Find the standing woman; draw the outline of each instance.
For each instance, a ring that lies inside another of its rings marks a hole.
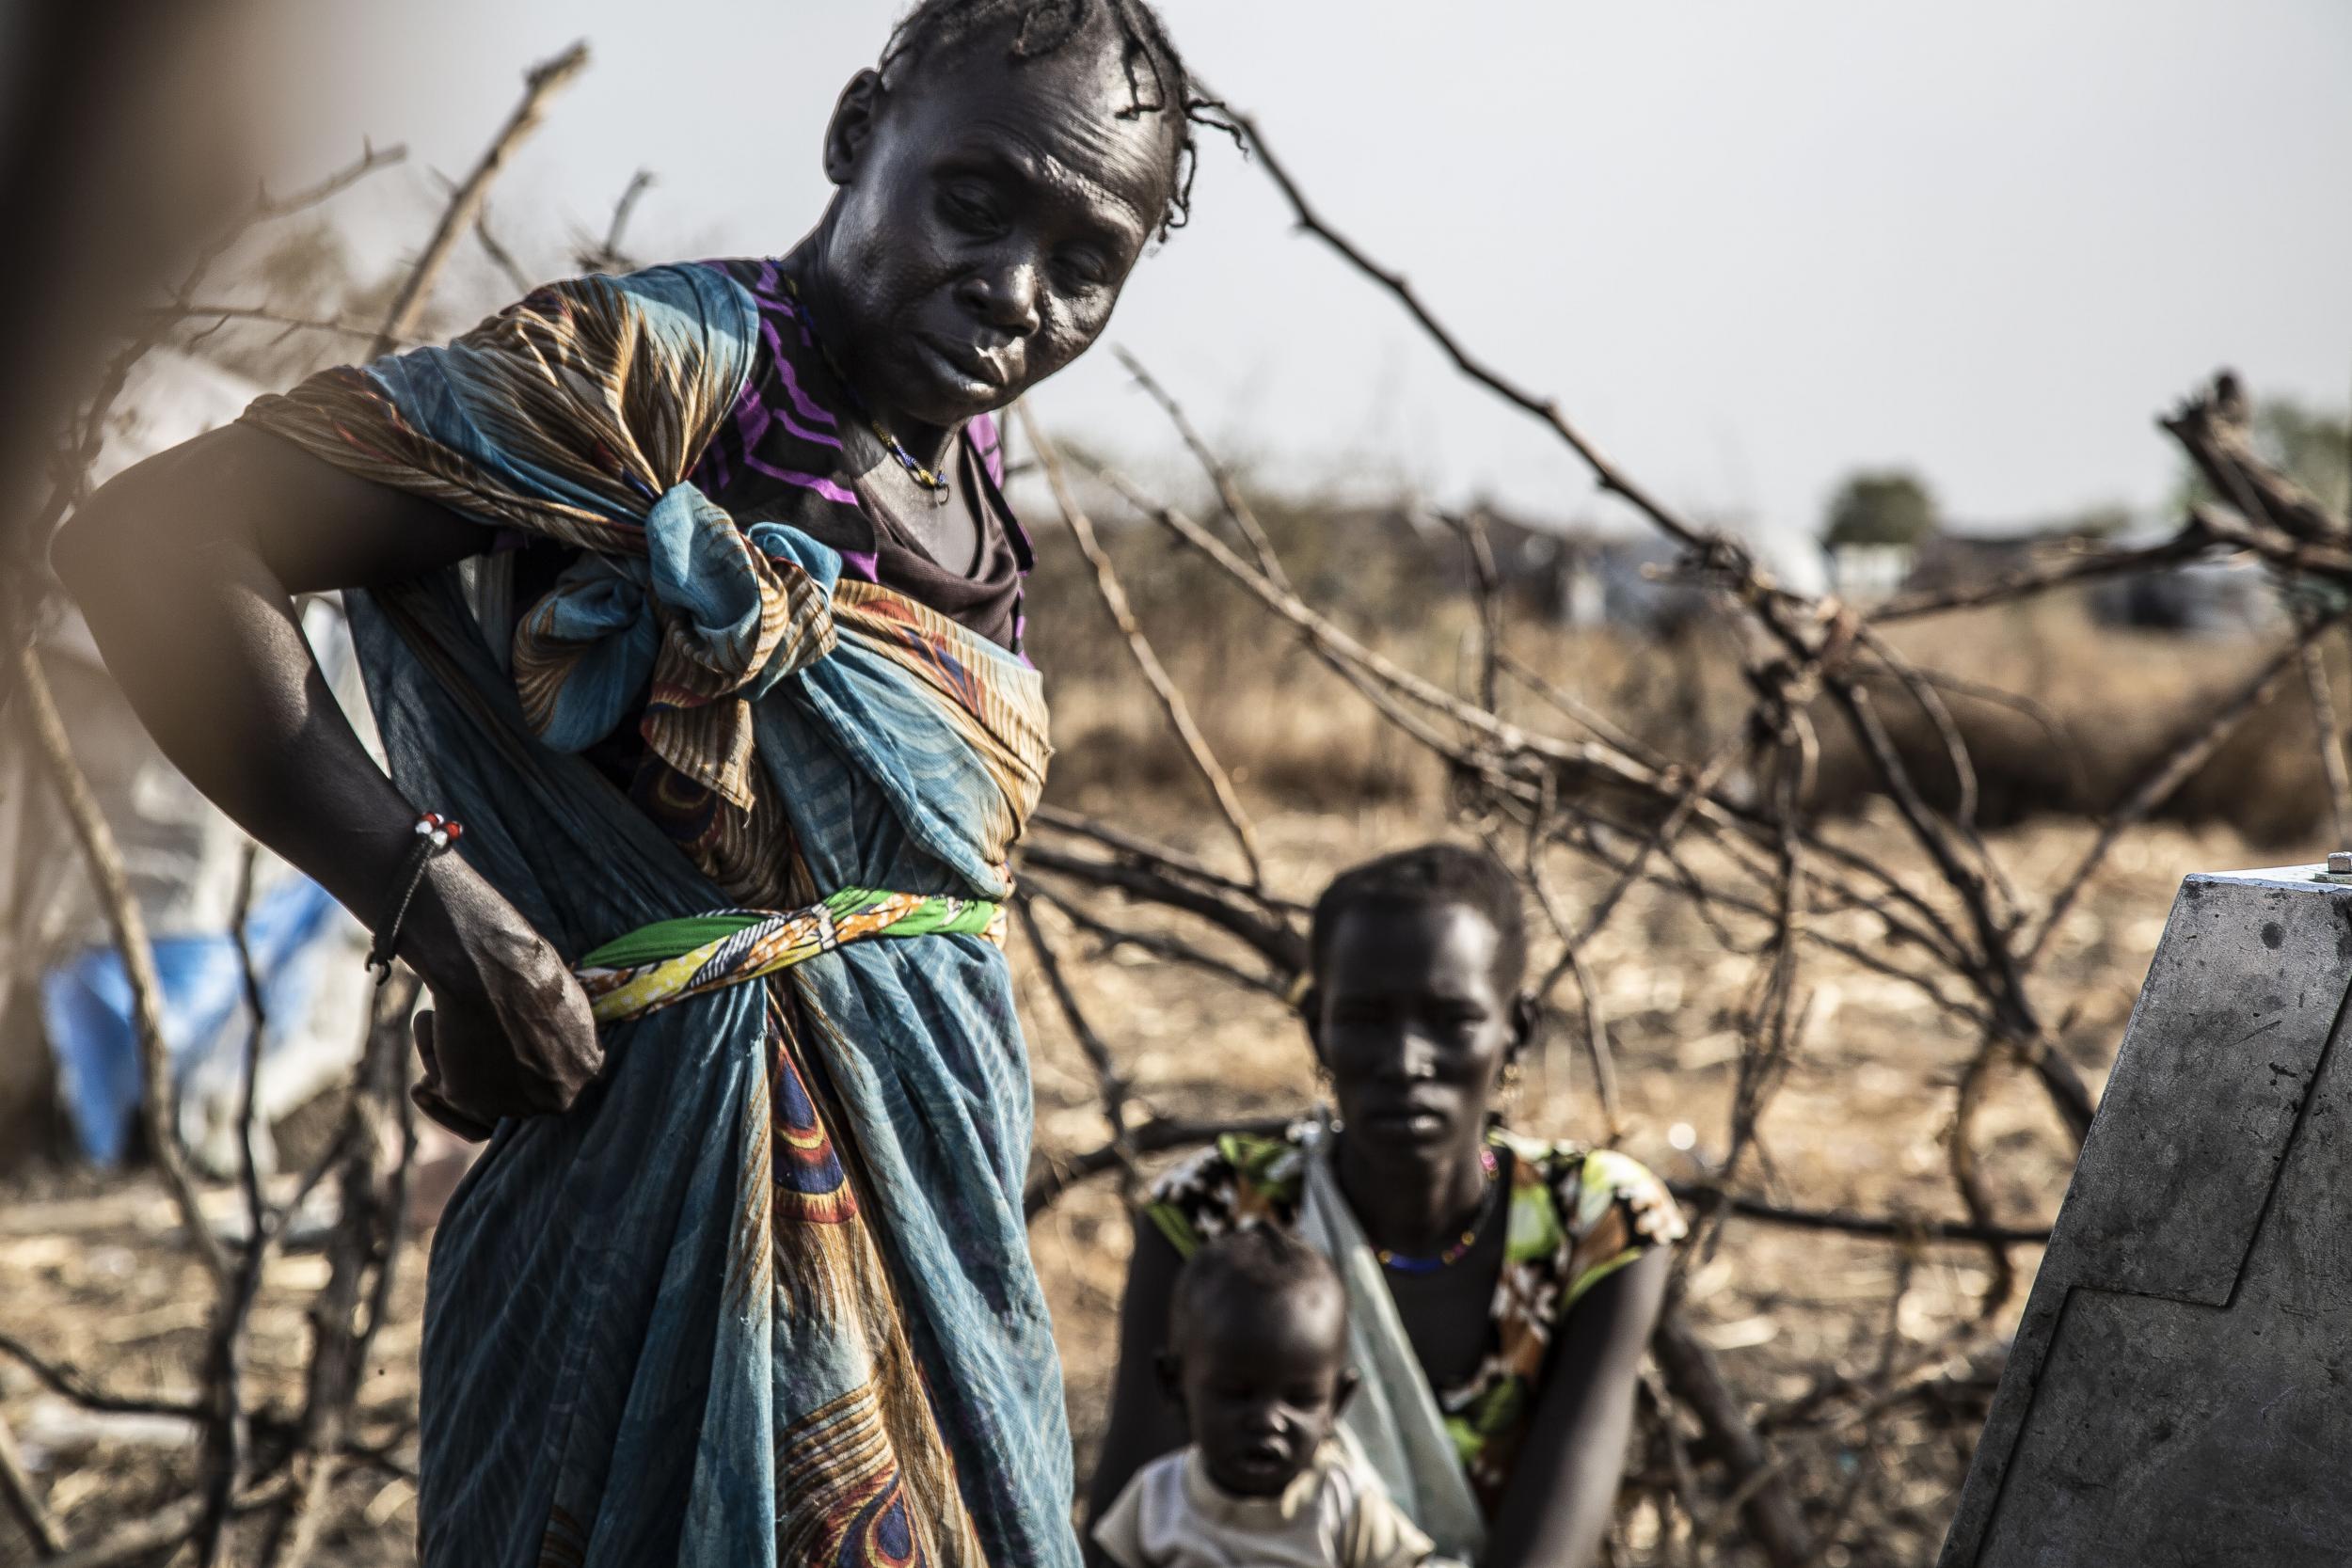
[[[422,1352],[421,1558],[430,1568],[688,1563],[1062,1567],[1076,1562],[1059,1371],[1022,1222],[1032,1095],[1001,943],[1008,851],[1038,797],[1048,750],[1038,676],[1020,651],[1026,543],[1005,505],[990,416],[1092,344],[1146,245],[1184,219],[1195,99],[1183,63],[1142,0],[925,0],[839,95],[821,151],[834,193],[816,230],[782,258],[662,267],[543,288],[448,347],[327,372],[107,484],[59,539],[55,559],[141,717],[185,773],[258,837],[325,884],[427,982],[419,1105],[488,1145],[435,1236]],[[349,594],[391,778],[372,765],[299,637],[291,595],[340,588]]]
[[[1351,1350],[1360,1384],[1341,1420],[1407,1515],[1444,1552],[1487,1568],[1583,1568],[1606,1529],[1623,1469],[1638,1365],[1661,1303],[1671,1245],[1685,1230],[1669,1195],[1646,1169],[1619,1154],[1510,1134],[1495,1109],[1528,1039],[1532,1012],[1520,990],[1526,956],[1519,887],[1488,855],[1435,844],[1385,857],[1342,874],[1318,899],[1311,924],[1311,985],[1301,1005],[1310,1037],[1336,1103],[1336,1123],[1300,1123],[1279,1137],[1231,1137],[1162,1179],[1139,1220],[1124,1305],[1112,1421],[1089,1496],[1097,1517],[1141,1465],[1184,1441],[1156,1373],[1174,1277],[1183,1259],[1214,1236],[1261,1223],[1295,1227],[1338,1263],[1349,1295]]]

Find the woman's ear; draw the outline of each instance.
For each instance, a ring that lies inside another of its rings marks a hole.
[[[1319,991],[1310,980],[1303,980],[1295,996],[1295,1003],[1317,1066],[1327,1074],[1329,1068],[1323,1038],[1321,999]]]
[[[1511,1037],[1505,1051],[1505,1062],[1519,1061],[1536,1041],[1541,1030],[1542,1016],[1535,996],[1522,990],[1513,998],[1511,1017]]]
[[[876,71],[869,68],[859,71],[842,89],[825,133],[823,147],[823,168],[828,181],[836,185],[846,185],[854,175],[860,156],[868,143],[881,112],[883,96],[882,81]]]

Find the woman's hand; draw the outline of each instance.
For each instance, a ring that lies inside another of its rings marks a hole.
[[[453,853],[433,861],[399,944],[401,955],[416,968],[431,992],[432,1007],[415,1018],[415,1036],[424,1072],[411,1096],[423,1113],[469,1140],[484,1140],[501,1117],[560,1113],[567,1109],[602,1067],[603,1052],[584,992],[553,947],[484,879]]]

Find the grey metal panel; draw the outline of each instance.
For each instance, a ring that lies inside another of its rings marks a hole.
[[[1941,1560],[1946,1568],[2013,1568],[2047,1564],[2339,1564],[2352,1562],[2352,1164],[2336,1134],[2352,1104],[2352,1049],[2341,1041],[2347,978],[2352,978],[2352,891],[2298,870],[2190,879],[2176,903],[2024,1317]]]
[[[2352,973],[2352,889],[2252,883],[2200,875],[2184,882],[2068,1192],[2063,1243],[2052,1247],[2080,1283],[2217,1305],[2227,1302]]]

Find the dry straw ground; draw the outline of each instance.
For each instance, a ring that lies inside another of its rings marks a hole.
[[[1756,1193],[1795,1207],[1957,1219],[1946,1166],[1951,1083],[1973,1053],[1915,990],[1828,956],[1812,963],[1807,1044],[1760,1123]],[[1273,889],[1299,900],[1351,860],[1449,831],[1440,771],[1318,672],[1279,655],[1229,657],[1196,596],[1144,610],[1188,620],[1202,639],[1164,642],[1258,817]],[[1752,1415],[1794,1407],[1836,1377],[1866,1378],[1890,1351],[1932,1350],[1966,1321],[1989,1282],[1983,1251],[1956,1243],[1895,1243],[1733,1220],[1688,1276],[1686,1310]],[[116,1391],[193,1398],[214,1308],[200,1266],[172,1241],[173,1211],[153,1182],[51,1174],[28,1181],[0,1211],[0,1292],[8,1328]],[[1624,1079],[1625,1148],[1674,1180],[1702,1180],[1724,1151],[1750,960],[1728,953],[1690,899],[1645,886],[1590,946]],[[1115,1044],[1139,1101],[1200,1116],[1240,1117],[1296,1109],[1311,1092],[1303,1038],[1283,1006],[1129,950],[1068,970],[1087,1013]],[[1917,1367],[1915,1378],[1946,1382],[1860,1436],[1850,1402],[1785,1417],[1798,1493],[1823,1502],[1823,1563],[1927,1562],[1951,1507],[1998,1358],[1960,1354]],[[2064,1001],[2063,1047],[2095,1086],[2113,1053],[2180,875],[2315,851],[2311,807],[2324,792],[2307,763],[2299,843],[2255,843],[2226,820],[2136,829],[2106,863],[2047,958],[2050,992]],[[1056,800],[1215,861],[1231,852],[1152,709],[1082,599],[1043,602],[1058,714]],[[87,1417],[16,1366],[0,1367],[0,1407],[46,1484],[48,1505],[74,1540],[187,1494],[199,1473],[186,1422]],[[2120,771],[2164,736],[2098,721],[2154,705],[2120,700],[2161,681],[2226,684],[2242,648],[2097,639],[2060,608],[2041,634],[2087,657],[2049,659],[2014,636],[1950,631],[1945,657],[1974,650],[1981,679],[2005,674],[2103,743],[2136,753],[2084,765]],[[410,1561],[413,1380],[425,1243],[415,1240],[362,1389],[360,1437],[389,1448],[340,1480],[319,1560],[371,1568]],[[1116,1178],[1075,1189],[1042,1216],[1032,1234],[1065,1357],[1072,1427],[1083,1465],[1104,1423],[1128,1227]],[[1607,635],[1528,632],[1518,639],[1629,722],[1664,730],[1689,721],[1692,685],[1729,708],[1731,673],[1702,653],[1677,657]],[[2004,1072],[1977,1128],[1999,1220],[2025,1227],[2047,1222],[2064,1188],[2068,1148],[2046,1098],[2021,1073]],[[1040,1149],[1063,1156],[1096,1148],[1104,1134],[1095,1075],[1025,951],[1014,954],[1035,1057]],[[272,1262],[253,1317],[249,1374],[263,1404],[297,1407],[324,1257],[303,1251]],[[1603,1126],[1587,1065],[1570,1039],[1552,1039],[1515,1118],[1531,1131],[1595,1139]],[[1685,1516],[1640,1500],[1620,1523],[1626,1560],[1741,1560],[1737,1535],[1703,1549]],[[2094,830],[2081,819],[2045,816],[1996,833],[1994,847],[2025,877],[2049,876],[2076,858]],[[2252,749],[2233,781],[2218,760],[2198,788],[2217,800],[2251,800],[2290,765]],[[1852,841],[1897,853],[1900,831],[1875,801],[1845,825]],[[1985,770],[2045,766],[2041,740],[2020,754],[1980,747]],[[1087,953],[1087,938],[1051,907],[1039,913],[1066,953]],[[334,1120],[323,1105],[282,1132],[296,1152]],[[1580,905],[1601,892],[1597,874],[1563,891]],[[1177,929],[1171,917],[1137,909],[1127,924]],[[224,1215],[237,1207],[225,1188],[208,1199]]]
[[[1761,1125],[1774,1197],[1809,1207],[1953,1217],[1943,1146],[1951,1081],[1969,1053],[1908,989],[1826,959],[1816,969],[1810,1043]],[[1885,1351],[1890,1319],[1901,1347],[1930,1347],[1965,1319],[1988,1281],[1980,1250],[1953,1244],[1898,1245],[1732,1221],[1710,1259],[1692,1267],[1686,1297],[1696,1329],[1754,1410],[1802,1400],[1826,1376],[1868,1374]],[[193,1396],[212,1308],[201,1269],[170,1241],[173,1212],[153,1183],[53,1177],[17,1190],[0,1212],[0,1295],[8,1327],[119,1391]],[[1627,1148],[1672,1178],[1692,1178],[1722,1151],[1739,1052],[1734,1019],[1747,974],[1681,900],[1646,890],[1594,945],[1626,1083]],[[1133,958],[1073,969],[1090,1016],[1116,1030],[1139,1097],[1235,1117],[1296,1107],[1310,1091],[1307,1053],[1295,1024],[1271,998],[1254,1003],[1170,966]],[[1824,1563],[1930,1561],[1951,1506],[1995,1366],[1961,1357],[1919,1370],[1950,1378],[1949,1390],[1883,1426],[1866,1446],[1830,1421],[1805,1428],[1794,1460],[1804,1494],[1851,1498],[1847,1528],[1824,1533]],[[2135,832],[2101,874],[2051,961],[2073,1008],[2067,1047],[2095,1083],[2118,1038],[2180,874],[2264,859],[2230,829],[2157,826]],[[90,1419],[13,1366],[0,1372],[0,1411],[39,1462],[53,1513],[80,1540],[186,1493],[198,1471],[185,1423]],[[1070,1414],[1082,1462],[1102,1432],[1128,1228],[1116,1181],[1101,1180],[1064,1197],[1032,1233],[1065,1358]],[[2002,1219],[2023,1226],[2047,1220],[2068,1167],[2048,1102],[2028,1081],[2004,1078],[1979,1127]],[[1435,824],[1419,809],[1386,803],[1334,811],[1279,810],[1261,822],[1277,887],[1305,896],[1333,865],[1429,834]],[[320,1561],[371,1568],[411,1561],[413,1449],[405,1441],[341,1480]],[[1040,1147],[1068,1153],[1098,1145],[1104,1129],[1090,1069],[1022,954],[1015,956],[1035,1054]],[[306,1252],[272,1263],[253,1321],[250,1372],[265,1402],[296,1404],[310,1338],[305,1312],[327,1275],[324,1258]],[[392,1318],[377,1339],[362,1400],[362,1436],[400,1438],[412,1402],[424,1243],[411,1242]],[[1571,1050],[1555,1041],[1516,1117],[1532,1131],[1592,1138],[1601,1123],[1588,1076]],[[2019,864],[2055,866],[2080,850],[2087,826],[2042,821],[2002,835]],[[1216,826],[1165,797],[1144,796],[1138,814],[1173,842],[1213,851]],[[1657,1510],[1642,1504],[1620,1527],[1631,1559],[1672,1560]]]

